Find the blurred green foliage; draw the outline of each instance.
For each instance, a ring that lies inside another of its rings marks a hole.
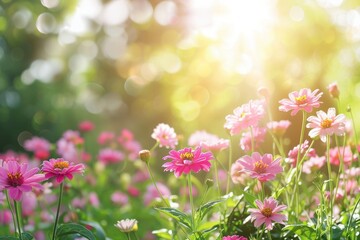
[[[235,1],[212,1],[201,5],[200,1],[119,0],[113,1],[60,1],[56,0],[26,1],[2,0],[0,7],[0,151],[11,149],[21,149],[19,144],[31,134],[47,138],[54,143],[65,129],[75,129],[80,120],[89,119],[97,123],[97,130],[119,130],[126,127],[135,132],[139,139],[148,137],[158,122],[170,123],[179,134],[188,135],[195,130],[203,129],[222,135],[227,135],[223,129],[224,117],[236,107],[251,99],[258,98],[256,90],[263,86],[268,88],[271,95],[270,107],[275,119],[288,118],[288,114],[278,114],[278,100],[286,96],[288,92],[304,87],[325,89],[328,83],[336,81],[340,84],[342,101],[351,103],[356,114],[360,107],[354,105],[359,99],[359,75],[360,51],[358,46],[360,24],[358,20],[360,15],[356,0],[348,1],[321,0],[315,1],[256,1],[259,5],[248,6]],[[322,100],[329,106],[334,104],[327,93]],[[272,14],[270,20],[263,17],[268,11]],[[151,144],[144,141],[143,145],[149,148]],[[297,116],[293,125],[300,124]],[[215,27],[208,34],[209,27]]]

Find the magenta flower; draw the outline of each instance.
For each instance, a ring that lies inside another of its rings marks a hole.
[[[246,129],[251,126],[253,127],[258,125],[258,122],[262,119],[265,114],[264,103],[265,105],[264,101],[256,100],[255,101],[251,100],[250,99],[249,103],[244,104],[233,111],[234,115],[227,115],[225,119],[226,119],[226,124],[225,122],[224,128],[230,130],[230,134],[233,135],[239,134],[242,130]]]
[[[187,174],[191,171],[198,173],[200,170],[209,171],[211,165],[210,160],[212,160],[213,156],[211,152],[201,152],[201,147],[197,147],[194,151],[192,148],[185,148],[181,150],[177,151],[172,149],[167,156],[163,157],[163,160],[171,159],[171,162],[168,162],[162,165],[162,167],[165,167],[164,171],[174,172],[175,176],[178,177],[182,174]]]
[[[255,202],[258,208],[252,208],[248,210],[251,214],[251,220],[254,221],[255,219],[254,225],[255,227],[259,227],[263,224],[265,224],[268,230],[272,230],[273,227],[272,222],[276,222],[281,224],[285,224],[284,221],[287,221],[287,217],[283,214],[277,213],[284,210],[288,207],[284,205],[278,205],[278,203],[274,198],[270,197],[271,198],[265,198],[263,203],[260,200],[256,200]]]
[[[230,236],[225,236],[221,239],[224,240],[249,240],[245,237],[236,235],[232,235]]]
[[[154,130],[151,136],[154,139],[158,142],[159,142],[159,146],[162,147],[170,148],[174,149],[178,142],[177,136],[173,128],[172,129],[169,125],[162,123],[161,123],[157,125],[157,126]]]
[[[93,130],[94,128],[94,124],[90,121],[82,121],[81,124],[80,122],[78,127],[80,131],[84,132],[88,132]]]
[[[48,178],[56,177],[56,182],[61,183],[64,179],[66,177],[70,180],[72,180],[73,176],[73,174],[78,173],[83,173],[85,168],[86,167],[82,164],[78,164],[74,165],[65,160],[61,158],[57,158],[59,159],[51,159],[48,161],[44,161],[43,165],[42,170],[45,174],[45,177]]]
[[[6,162],[3,162],[3,166],[0,169],[0,190],[7,189],[9,192],[9,196],[16,201],[20,201],[22,196],[23,192],[28,192],[32,190],[32,188],[42,188],[41,182],[45,180],[44,174],[36,174],[40,170],[37,168],[33,168],[28,170],[28,164],[26,163],[20,164],[15,161],[10,161]]]
[[[124,160],[124,155],[122,152],[108,148],[101,150],[98,156],[98,158],[102,163],[106,164],[117,163]]]
[[[304,88],[305,89],[301,89],[298,93],[297,91],[292,92],[288,95],[290,99],[283,99],[278,102],[282,105],[279,108],[280,111],[286,112],[291,111],[291,116],[292,116],[296,115],[298,111],[303,110],[307,112],[311,112],[313,108],[318,108],[322,102],[319,101],[319,100],[323,93],[318,93],[319,90],[317,89],[312,92],[311,91],[310,89]]]
[[[342,114],[336,115],[336,111],[335,108],[329,108],[327,114],[323,111],[317,111],[317,117],[313,116],[310,116],[307,120],[310,122],[305,126],[308,128],[312,128],[309,133],[310,138],[316,138],[314,137],[320,136],[321,141],[326,142],[326,137],[334,134],[339,135],[343,135],[345,132],[345,125],[346,119],[344,114]]]
[[[280,173],[284,170],[283,169],[280,165],[280,159],[282,158],[277,158],[277,159],[273,161],[273,158],[271,154],[264,154],[262,157],[259,152],[254,152],[251,156],[247,156],[247,155],[243,157],[238,160],[240,164],[244,167],[244,169],[240,171],[249,173],[251,178],[257,178],[259,181],[264,182],[272,180],[276,177],[276,174]]]

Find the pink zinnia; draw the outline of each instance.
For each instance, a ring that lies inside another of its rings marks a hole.
[[[99,144],[103,145],[109,143],[115,139],[115,134],[111,132],[103,131],[105,132],[101,132],[97,140]]]
[[[267,127],[274,135],[279,136],[283,136],[288,128],[291,124],[291,122],[287,120],[282,120],[280,121],[274,121],[267,123]]]
[[[346,146],[345,148],[343,147],[339,147],[331,148],[329,151],[330,159],[330,163],[334,165],[339,166],[340,164],[340,158],[342,157],[344,164],[348,165],[352,164],[351,163],[355,158],[351,150],[350,146]]]
[[[101,150],[98,156],[98,158],[101,162],[105,164],[116,163],[121,161],[124,160],[124,155],[122,152],[108,148]]]
[[[249,240],[245,237],[236,235],[231,235],[233,236],[225,236],[221,239],[224,240]]]
[[[319,101],[319,100],[323,93],[318,93],[319,90],[317,89],[312,92],[309,88],[305,88],[301,89],[298,93],[297,91],[292,92],[288,95],[290,99],[283,99],[278,102],[282,105],[279,108],[280,111],[286,112],[291,111],[291,116],[292,116],[296,115],[298,111],[303,110],[307,112],[311,112],[313,108],[318,108],[322,102]]]
[[[84,171],[85,167],[83,164],[78,164],[74,165],[65,160],[61,158],[57,158],[59,159],[51,159],[48,161],[44,161],[43,165],[42,170],[45,174],[46,179],[47,178],[56,177],[56,182],[61,183],[64,179],[66,177],[70,180],[72,180],[73,176],[73,174],[77,173],[81,173],[81,175]]]
[[[308,128],[312,128],[309,133],[310,138],[316,138],[314,137],[320,136],[321,141],[326,142],[326,137],[334,134],[339,135],[343,135],[345,131],[345,123],[346,119],[344,114],[342,114],[336,115],[336,111],[335,108],[329,108],[327,114],[323,111],[317,111],[317,117],[313,116],[310,116],[307,120],[310,122],[305,126]]]
[[[257,178],[259,181],[264,182],[272,180],[276,177],[276,174],[280,173],[284,170],[283,169],[280,165],[280,157],[273,161],[273,158],[271,154],[264,154],[262,157],[259,152],[254,152],[251,156],[247,156],[247,155],[243,157],[238,160],[240,163],[244,168],[241,172],[246,172],[250,174],[250,177],[255,178]]]
[[[25,141],[24,144],[24,148],[28,151],[34,152],[43,151],[49,152],[51,147],[51,145],[49,141],[43,138],[38,137],[34,137],[30,139]]]
[[[21,200],[23,192],[27,192],[31,191],[33,187],[42,189],[40,182],[45,180],[44,174],[36,174],[40,170],[37,168],[33,168],[28,171],[28,164],[26,163],[20,164],[15,161],[7,161],[9,162],[4,162],[2,167],[0,167],[0,190],[7,189],[9,192],[9,196],[13,199],[17,201]]]
[[[174,172],[175,176],[178,177],[182,174],[187,174],[191,171],[198,173],[200,170],[209,171],[211,165],[210,160],[212,160],[213,156],[211,152],[201,152],[201,147],[197,147],[194,151],[192,148],[185,148],[179,151],[173,150],[170,151],[168,156],[163,157],[163,160],[171,159],[171,162],[167,162],[161,166],[166,168],[163,170],[167,171]]]
[[[267,130],[266,128],[254,127],[252,130],[252,132],[249,131],[245,132],[242,134],[242,138],[240,140],[240,145],[241,149],[245,151],[249,151],[252,150],[252,138],[254,138],[254,149],[258,149],[261,143],[265,141],[266,132]]]
[[[256,100],[255,101],[251,100],[248,103],[244,104],[233,111],[234,115],[228,115],[225,117],[226,121],[224,128],[230,130],[230,134],[233,135],[239,134],[242,130],[246,129],[251,126],[253,127],[258,125],[258,122],[262,119],[265,114],[264,103],[264,101]]]
[[[151,136],[154,139],[158,142],[160,147],[163,147],[170,148],[174,149],[178,142],[177,136],[173,128],[172,129],[169,125],[162,123],[161,123],[157,125],[157,126],[154,130]]]
[[[263,224],[265,224],[267,229],[268,230],[272,230],[273,228],[272,222],[276,222],[281,224],[285,224],[284,221],[287,221],[287,217],[283,214],[277,213],[284,210],[288,207],[284,205],[278,205],[278,202],[272,197],[268,198],[265,198],[263,203],[259,200],[256,200],[255,202],[258,208],[252,208],[248,210],[251,214],[251,220],[254,221],[255,219],[254,225],[255,227],[259,227]]]
[[[189,138],[188,142],[189,146],[196,147],[200,146],[207,150],[211,151],[216,152],[223,150],[229,147],[230,141],[226,139],[219,138],[219,137],[213,134],[208,133],[205,131],[196,131],[196,132],[192,134]]]

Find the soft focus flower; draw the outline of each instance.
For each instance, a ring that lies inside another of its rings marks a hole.
[[[300,149],[300,159],[302,158],[304,153],[307,151],[307,157],[315,157],[316,155],[315,150],[312,148],[308,149],[309,147],[309,141],[305,139],[304,143],[301,144]],[[297,158],[299,149],[299,145],[298,145],[293,148],[293,149],[289,151],[288,156],[285,160],[285,162],[291,163],[292,166],[295,167],[297,162]]]
[[[242,171],[244,169],[240,162],[238,161],[236,161],[232,164],[231,169],[231,178],[234,184],[242,184],[244,185],[249,177],[250,176],[246,173]]]
[[[185,148],[181,150],[177,151],[172,149],[167,156],[163,157],[163,160],[171,159],[171,162],[168,162],[162,165],[162,167],[165,167],[164,171],[174,172],[175,176],[178,177],[182,174],[187,174],[191,171],[195,172],[199,172],[200,170],[209,171],[211,165],[210,160],[212,160],[213,156],[211,152],[201,152],[201,147],[197,147],[194,151],[192,148]]]
[[[134,186],[129,186],[127,190],[129,194],[133,197],[138,197],[140,194],[140,190]]]
[[[44,161],[43,165],[42,170],[45,174],[46,179],[47,178],[56,177],[56,182],[61,183],[64,179],[66,177],[70,180],[72,180],[73,176],[73,174],[78,173],[83,173],[85,168],[86,167],[82,164],[77,164],[75,165],[61,158],[57,158],[59,159],[51,159],[48,161]]]
[[[162,147],[170,148],[174,149],[178,142],[177,136],[173,128],[172,129],[169,125],[162,123],[161,123],[157,125],[152,134],[151,137],[157,141],[158,143],[159,141],[159,146]]]
[[[200,146],[206,150],[212,151],[214,152],[223,150],[229,147],[230,141],[226,139],[219,138],[219,137],[213,134],[208,133],[205,131],[196,131],[190,136],[188,141],[188,145],[192,147],[196,147]]]
[[[0,225],[5,225],[3,226],[10,225],[12,221],[12,214],[10,210],[6,209],[2,210],[0,210]]]
[[[128,159],[133,160],[139,159],[138,158],[138,153],[141,149],[141,147],[140,143],[134,140],[126,142],[122,145],[127,154]]]
[[[125,205],[129,202],[128,196],[124,193],[122,193],[117,191],[115,192],[111,195],[111,201],[115,204],[122,206]]]
[[[115,134],[111,132],[110,132],[105,131],[101,132],[97,139],[98,143],[102,145],[107,144],[114,140],[115,136]]]
[[[19,164],[18,162],[14,161],[10,161],[8,162],[4,162],[2,167],[0,167],[0,190],[7,189],[11,198],[17,201],[21,200],[23,192],[27,192],[31,191],[33,187],[36,188],[42,188],[41,182],[45,180],[44,174],[36,174],[40,170],[37,168],[33,168],[28,170],[28,164],[26,163]]]
[[[76,197],[72,200],[71,205],[72,206],[75,208],[77,208],[81,209],[85,207],[87,203],[87,199],[84,197]]]
[[[312,92],[309,88],[305,88],[298,91],[294,91],[289,94],[289,99],[283,99],[278,102],[282,105],[279,108],[280,111],[286,112],[291,111],[291,116],[292,116],[296,115],[298,111],[303,110],[307,112],[311,112],[313,108],[318,108],[322,102],[319,101],[319,100],[323,93],[322,92],[318,93],[320,91],[317,89]]]
[[[120,136],[117,139],[117,140],[119,144],[123,144],[127,142],[133,141],[134,140],[134,136],[132,132],[131,131],[127,129],[123,129],[121,132]]]
[[[234,235],[230,236],[225,236],[221,239],[224,240],[248,240],[247,238],[242,236],[237,235]]]
[[[31,192],[26,192],[23,194],[22,203],[22,214],[25,216],[30,216],[34,214],[34,211],[37,206],[37,199],[35,193]]]
[[[124,156],[122,152],[108,148],[101,150],[98,156],[99,161],[100,161],[105,164],[117,163],[123,160],[124,160]]]
[[[5,199],[6,199],[6,195],[2,192],[0,192],[0,205],[2,205],[3,204]]]
[[[90,121],[82,121],[79,125],[78,127],[80,131],[84,132],[88,132],[93,130],[94,128],[94,124]]]
[[[253,127],[258,125],[258,122],[262,119],[265,114],[264,105],[264,101],[256,100],[250,100],[249,102],[237,108],[233,111],[234,115],[228,115],[225,117],[226,121],[224,128],[230,130],[230,134],[233,135],[239,134],[242,130],[246,129],[251,126]]]
[[[75,162],[77,162],[81,159],[78,159],[78,153],[75,145],[71,142],[63,138],[62,138],[58,140],[57,145],[57,152],[60,156],[68,161]]]
[[[261,143],[265,141],[266,131],[267,131],[266,128],[255,127],[252,129],[252,133],[251,131],[244,132],[240,140],[240,146],[242,150],[247,151],[251,151],[252,149],[252,138],[254,138],[254,150],[258,149]]]
[[[314,157],[310,157],[310,159],[309,160],[304,162],[303,164],[302,171],[307,174],[311,174],[312,172],[316,171],[322,167],[325,164],[326,160],[325,156],[320,156],[322,157],[316,156]]]
[[[286,131],[291,124],[291,122],[287,120],[283,120],[279,121],[272,121],[268,123],[267,122],[267,127],[271,133],[272,132],[275,135],[280,137],[284,135]]]
[[[88,197],[89,199],[90,204],[96,208],[98,208],[100,204],[100,202],[98,196],[96,192],[90,192]]]
[[[259,227],[263,224],[265,224],[267,229],[268,230],[272,230],[273,227],[272,222],[283,224],[285,224],[284,221],[287,221],[287,217],[283,214],[278,213],[288,208],[284,205],[278,205],[278,202],[272,197],[269,198],[265,198],[263,203],[259,200],[256,200],[255,202],[258,208],[252,208],[248,210],[251,214],[250,213],[252,222],[253,221],[255,220],[254,225],[255,227]]]
[[[329,84],[327,88],[331,96],[331,97],[336,98],[338,98],[340,94],[340,93],[337,83],[333,83]]]
[[[144,196],[144,204],[148,206],[149,204],[157,198],[159,198],[161,197],[155,186],[155,185],[152,184],[148,186],[146,192]],[[161,183],[157,182],[156,185],[157,185],[158,189],[164,198],[168,198],[171,194],[169,188],[165,185]]]
[[[116,223],[115,226],[116,227],[122,232],[128,233],[127,232],[137,231],[138,227],[137,224],[137,220],[133,219],[123,219],[125,220],[121,220]]]
[[[345,146],[347,147],[337,147],[329,149],[330,163],[334,165],[339,166],[341,157],[344,163],[345,164],[350,165],[353,160],[355,159],[352,153],[350,146]]]
[[[280,159],[282,158],[277,158],[277,159],[273,161],[273,158],[271,154],[264,154],[262,157],[259,152],[254,152],[251,156],[247,156],[247,155],[243,157],[238,160],[240,162],[239,163],[245,168],[241,171],[249,173],[251,178],[257,178],[259,181],[264,182],[272,180],[276,177],[276,174],[280,173],[284,170],[283,169],[280,165]]]
[[[30,139],[25,141],[24,144],[24,148],[28,151],[34,152],[36,158],[42,160],[47,158],[50,154],[50,150],[51,146],[50,142],[43,138],[38,137],[34,137]]]
[[[342,114],[336,115],[336,111],[335,108],[329,108],[327,113],[326,113],[322,111],[317,111],[317,117],[313,116],[310,116],[307,120],[310,122],[305,126],[308,128],[312,128],[309,133],[310,138],[316,138],[314,137],[320,136],[321,141],[326,142],[326,137],[329,136],[334,135],[332,134],[340,135],[344,134],[345,130],[345,123],[346,119],[344,114]]]

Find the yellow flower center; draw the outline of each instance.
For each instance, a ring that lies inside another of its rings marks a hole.
[[[69,167],[69,163],[66,161],[58,161],[60,162],[56,162],[54,165],[54,168],[63,169]]]
[[[262,209],[261,212],[265,217],[270,217],[272,214],[272,209],[268,207],[266,207]]]
[[[193,160],[193,156],[194,157],[193,153],[189,152],[185,152],[180,154],[180,158],[183,160]]]
[[[301,105],[302,104],[306,103],[307,99],[307,96],[305,95],[300,96],[295,98],[297,104]]]
[[[24,179],[21,173],[19,172],[15,173],[8,173],[7,175],[8,179],[7,177],[7,182],[10,186],[14,187],[21,186],[24,181]]]
[[[330,128],[332,125],[333,120],[331,119],[326,118],[326,119],[323,120],[320,125],[321,125],[322,128]]]
[[[268,166],[269,165],[265,163],[261,160],[257,162],[254,165],[254,171],[260,174],[263,173],[265,173]]]

